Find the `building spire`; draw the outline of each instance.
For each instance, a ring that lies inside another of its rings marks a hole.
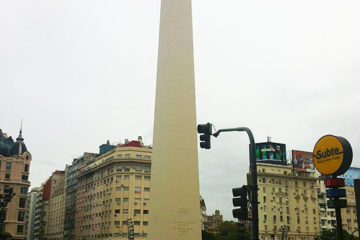
[[[21,122],[19,134],[18,138],[15,140],[19,141],[23,141],[24,140],[22,136],[22,129],[23,119],[21,119]]]

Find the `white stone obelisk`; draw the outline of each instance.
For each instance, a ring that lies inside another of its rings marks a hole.
[[[195,90],[193,48],[192,19],[191,0],[161,0],[161,12],[158,59],[154,129],[152,166],[151,177],[152,175],[151,186],[149,215],[149,240],[201,240],[200,201],[196,123]]]

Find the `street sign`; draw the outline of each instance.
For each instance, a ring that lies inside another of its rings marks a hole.
[[[328,208],[346,208],[347,206],[347,201],[344,199],[332,199],[327,201]]]
[[[324,181],[325,185],[327,188],[334,187],[343,187],[345,186],[345,182],[343,178],[333,178],[331,179],[327,179]]]
[[[321,173],[325,175],[330,175],[337,176],[343,174],[347,171],[351,164],[353,155],[351,146],[349,142],[345,138],[337,136],[330,135],[326,135],[319,139],[316,144],[313,151],[313,156],[314,164],[317,170]]]
[[[326,192],[326,197],[329,198],[334,198],[338,197],[336,198],[346,197],[346,190],[344,189],[327,189]]]

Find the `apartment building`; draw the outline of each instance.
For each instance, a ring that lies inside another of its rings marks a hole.
[[[18,137],[15,143],[10,135],[10,137],[0,129],[0,194],[4,195],[7,190],[12,189],[15,195],[7,205],[4,224],[1,225],[1,230],[9,233],[13,236],[12,239],[25,239],[25,227],[27,208],[27,194],[30,183],[28,180],[30,168],[30,163],[32,158],[30,153],[27,149],[22,136],[22,131],[21,129]]]
[[[80,168],[77,177],[77,194],[75,220],[75,230],[74,235],[75,239],[128,239],[130,233],[135,239],[147,238],[148,232],[148,224],[150,189],[150,176],[151,166],[152,146],[144,146],[140,136],[138,141],[126,141],[124,144],[120,144],[97,157],[94,162],[84,167]]]
[[[258,190],[259,212],[259,235],[260,239],[288,239],[292,240],[301,239],[316,239],[320,235],[319,212],[319,204],[317,195],[316,178],[313,174],[307,173],[296,172],[292,170],[292,165],[286,164],[281,164],[261,163],[257,163],[258,175]]]
[[[33,240],[34,238],[34,226],[35,220],[36,206],[37,200],[39,193],[41,190],[41,188],[37,187],[35,188],[33,188],[27,195],[27,202],[28,210],[26,216],[26,232],[25,230],[27,240]]]
[[[76,201],[78,192],[77,185],[77,180],[76,176],[78,172],[78,169],[92,163],[99,154],[86,152],[81,156],[72,160],[72,164],[66,167],[66,190],[65,211],[64,234],[64,240],[70,240],[74,239],[75,217],[76,205]]]
[[[64,228],[65,212],[66,190],[66,186],[65,182],[66,176],[66,171],[55,171],[52,175],[50,179],[51,183],[50,196],[48,202],[48,208],[46,218],[45,233],[44,235],[47,240],[59,240],[64,238]]]
[[[45,183],[43,183],[38,192],[37,197],[35,214],[34,225],[34,240],[41,240],[46,239],[50,240],[49,236],[54,239],[55,238],[62,239],[58,228],[63,229],[64,223],[64,217],[65,205],[64,196],[61,196],[61,192],[65,191],[60,189],[64,186],[64,171],[57,170],[49,177]],[[59,225],[55,226],[54,221]],[[51,198],[53,193],[53,198]]]
[[[345,186],[346,192],[347,198],[346,196],[347,202],[347,208],[345,208],[341,209],[342,221],[343,229],[347,231],[348,233],[352,234],[352,232],[355,236],[359,236],[358,227],[358,222],[356,210],[355,191],[353,186]]]

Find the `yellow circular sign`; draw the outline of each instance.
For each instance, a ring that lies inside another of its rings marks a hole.
[[[341,166],[343,162],[344,158],[344,149],[342,144],[338,137],[328,135],[321,138],[316,144],[313,152],[313,156],[314,164],[318,171],[323,174],[327,175],[331,175],[337,172]]]

